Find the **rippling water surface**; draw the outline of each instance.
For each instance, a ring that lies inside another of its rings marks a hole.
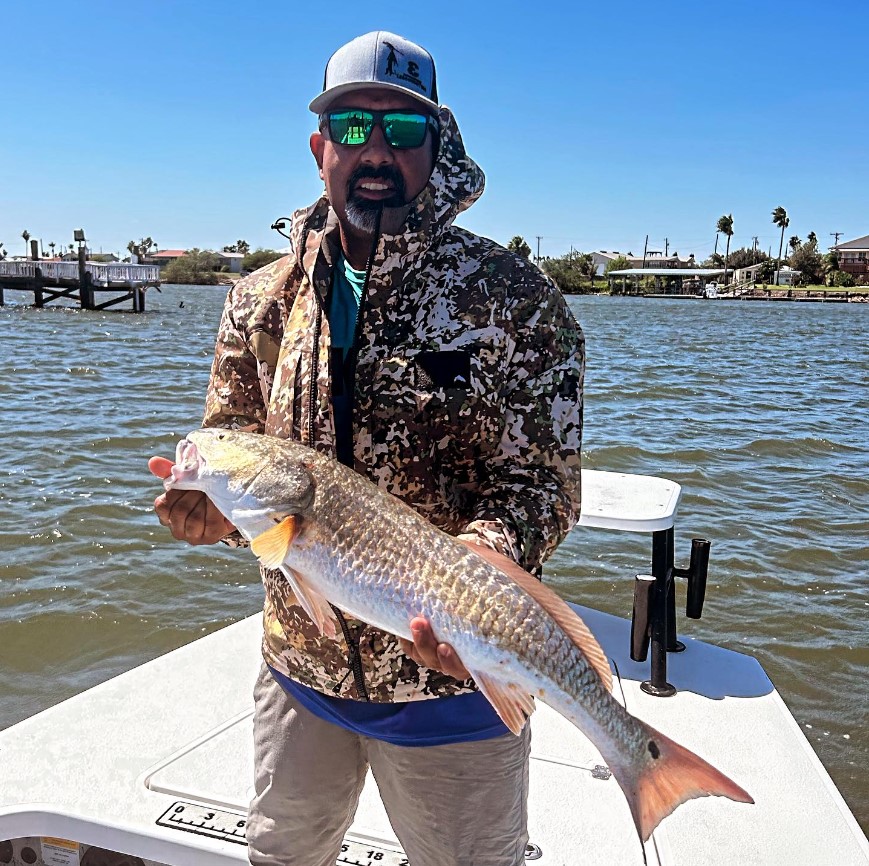
[[[865,829],[869,828],[869,684],[869,459],[866,455],[869,305],[710,302],[592,297],[570,300],[588,338],[584,457],[589,468],[662,475],[684,486],[677,527],[677,563],[686,561],[692,535],[713,540],[707,603],[702,621],[679,622],[693,636],[757,655]],[[165,286],[161,294],[149,292],[146,314],[86,312],[70,309],[0,308],[0,402],[4,427],[0,446],[0,729],[79,691],[259,609],[262,590],[253,558],[224,548],[188,548],[172,541],[150,511],[159,487],[145,467],[150,454],[172,455],[176,439],[198,425],[224,289]],[[623,616],[630,614],[633,574],[647,570],[648,541],[640,536],[586,529],[574,531],[547,566],[547,578],[566,597]]]

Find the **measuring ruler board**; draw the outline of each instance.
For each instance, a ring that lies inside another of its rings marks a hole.
[[[158,825],[234,843],[245,845],[246,814],[178,800],[155,821]],[[345,838],[336,862],[337,866],[408,866],[409,861],[403,853]]]

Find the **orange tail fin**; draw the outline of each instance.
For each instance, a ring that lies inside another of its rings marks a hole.
[[[649,726],[644,726],[649,736],[649,751],[653,760],[643,762],[638,774],[630,767],[611,767],[626,795],[641,840],[646,841],[658,824],[681,804],[693,798],[712,795],[723,796],[735,801],[753,804],[754,800],[746,791],[703,759]]]

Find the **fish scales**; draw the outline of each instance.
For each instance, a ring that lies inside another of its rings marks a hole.
[[[705,761],[629,714],[612,696],[605,682],[611,679],[603,651],[571,609],[513,563],[481,549],[480,556],[353,471],[301,444],[253,434],[215,429],[196,431],[180,443],[167,488],[204,490],[223,514],[245,534],[268,570],[280,567],[323,632],[333,625],[326,600],[363,622],[408,639],[412,617],[427,617],[437,638],[451,644],[486,696],[515,733],[521,728],[530,705],[526,695],[538,696],[580,728],[599,750],[625,793],[640,838],[647,839],[656,825],[686,799],[713,794],[748,803],[754,802],[745,791]]]

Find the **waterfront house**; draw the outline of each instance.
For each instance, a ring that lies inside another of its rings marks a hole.
[[[186,250],[171,249],[162,251],[155,253],[151,253],[144,257],[143,263],[150,264],[155,264],[162,268],[166,265],[186,255]]]
[[[869,235],[831,247],[831,251],[837,253],[840,269],[857,277],[869,275]]]
[[[241,266],[244,255],[243,253],[223,252],[216,252],[215,254],[220,260],[222,265],[228,265],[228,273],[241,274]]]

